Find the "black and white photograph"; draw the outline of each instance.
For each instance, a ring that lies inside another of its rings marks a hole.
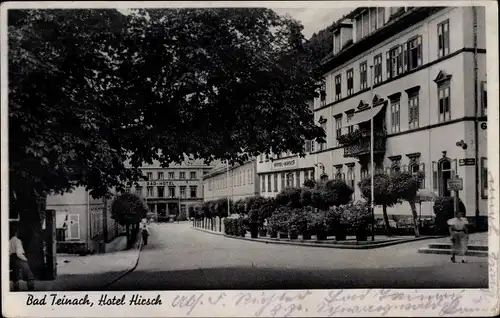
[[[13,2],[2,4],[2,184],[2,298],[13,297],[2,313],[7,317],[60,316],[293,316],[420,315],[498,315],[498,124],[498,7],[493,1],[443,2],[356,2],[352,1],[298,2],[171,2],[34,3]]]

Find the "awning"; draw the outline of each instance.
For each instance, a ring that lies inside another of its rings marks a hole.
[[[376,116],[378,114],[384,109],[385,105],[375,107],[372,109],[369,108],[360,112],[356,113],[353,114],[353,116],[349,122],[349,125],[355,125],[371,120],[371,118]]]

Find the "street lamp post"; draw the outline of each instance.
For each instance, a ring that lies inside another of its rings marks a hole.
[[[374,171],[375,173],[374,164],[374,131],[373,108],[373,84],[374,80],[373,75],[373,65],[370,66],[371,79],[370,98],[371,105],[370,134],[370,156],[371,178],[371,201],[372,227],[372,241],[374,241],[375,231],[375,226],[374,203]]]

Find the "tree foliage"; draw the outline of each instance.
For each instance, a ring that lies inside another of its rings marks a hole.
[[[334,180],[326,180],[326,181],[317,183],[315,187],[312,192],[312,197],[313,207],[323,210],[327,210],[330,206],[338,206],[346,204],[350,202],[354,191],[342,180],[332,179]]]
[[[278,16],[273,10],[259,8],[215,9],[174,9],[140,10],[126,17],[114,10],[92,9],[64,10],[9,10],[9,134],[14,137],[9,142],[11,190],[30,189],[38,193],[63,192],[78,186],[85,186],[93,197],[104,196],[111,187],[122,191],[126,182],[140,180],[140,165],[157,160],[164,166],[183,161],[185,155],[206,160],[223,159],[233,163],[261,153],[290,151],[303,154],[304,139],[324,139],[324,132],[315,123],[306,102],[315,96],[319,77],[315,70],[316,65],[301,33],[302,26],[290,18]]]
[[[125,193],[118,196],[114,199],[111,207],[112,217],[114,219],[121,225],[129,225],[138,224],[141,220],[147,216],[148,210],[147,206],[142,198],[135,194],[129,193]]]

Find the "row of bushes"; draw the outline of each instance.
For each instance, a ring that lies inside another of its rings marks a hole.
[[[225,221],[226,233],[230,235],[240,235],[249,229],[254,237],[260,231],[268,231],[271,236],[279,232],[284,233],[314,234],[321,236],[325,233],[337,236],[339,240],[347,233],[355,234],[359,238],[364,238],[373,221],[369,201],[371,194],[371,179],[367,177],[358,183],[366,202],[351,202],[353,191],[343,180],[328,180],[316,182],[307,179],[302,188],[287,188],[283,190],[274,198],[265,198],[258,196],[230,203],[230,210],[237,216],[224,215],[221,211],[227,210],[228,201],[224,199],[206,203],[207,211],[205,216],[214,215],[222,217],[228,216]],[[447,220],[454,217],[453,198],[436,198],[434,205],[434,212],[436,217],[419,222],[416,213],[415,205],[422,174],[413,175],[407,172],[402,172],[392,175],[378,173],[374,175],[375,194],[375,205],[382,206],[383,214],[382,226],[385,234],[409,234],[412,230],[417,237],[421,230],[423,234],[447,234]],[[387,214],[387,207],[405,201],[409,202],[413,215],[404,222],[399,222],[396,228],[390,223]],[[375,232],[380,233],[380,227],[376,225]],[[465,207],[460,200],[461,209],[465,212]],[[267,219],[267,227],[263,226]]]

